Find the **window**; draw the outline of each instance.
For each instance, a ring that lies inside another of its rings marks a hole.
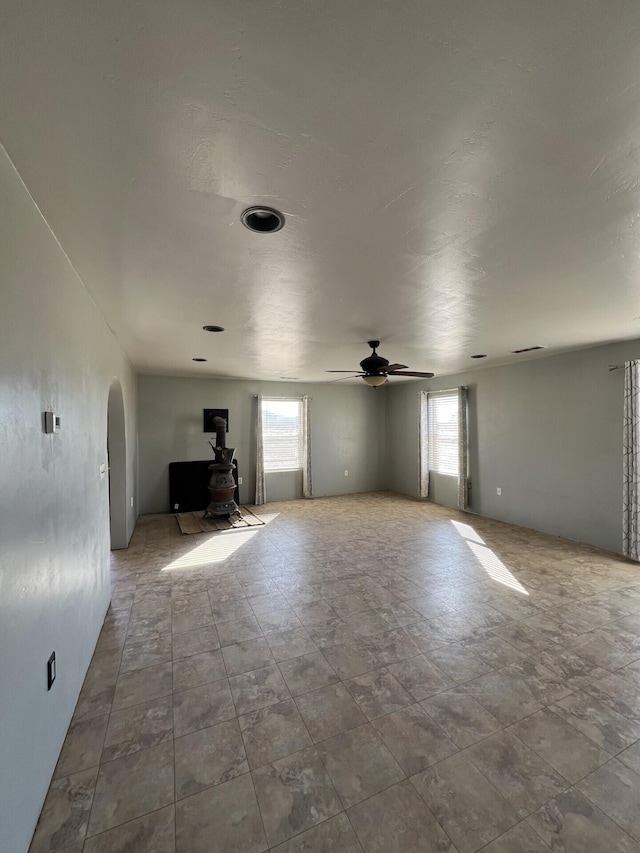
[[[262,424],[265,472],[302,469],[303,461],[302,432],[302,401],[298,399],[262,399]]]
[[[458,391],[453,392],[429,393],[427,398],[428,444],[428,467],[431,472],[459,477],[459,459],[458,436],[459,421],[458,414]]]

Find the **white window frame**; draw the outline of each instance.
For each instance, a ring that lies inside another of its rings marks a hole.
[[[428,434],[427,438],[428,448],[428,468],[430,473],[435,473],[441,476],[448,476],[460,479],[459,446],[458,389],[428,392],[426,402],[427,409],[426,418]],[[438,453],[447,437],[443,430],[439,430],[436,421],[436,413],[437,401],[447,397],[451,407],[452,419],[452,428],[449,442],[451,446],[448,453]],[[443,464],[447,458],[454,460],[454,466]],[[442,463],[438,463],[438,457],[442,455]]]
[[[289,472],[302,470],[304,463],[303,430],[303,402],[301,397],[285,397],[263,396],[261,401],[262,407],[262,432],[264,463],[264,470],[265,474]],[[269,456],[269,444],[272,437],[268,432],[269,424],[269,417],[267,412],[269,403],[294,403],[298,404],[298,430],[297,434],[298,454],[298,460],[296,466],[280,467],[271,467]]]

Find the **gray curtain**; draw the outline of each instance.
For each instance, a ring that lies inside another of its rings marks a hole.
[[[307,396],[302,396],[302,422],[303,444],[303,469],[302,473],[303,479],[303,498],[312,498],[313,494],[312,485],[311,446],[310,407],[310,398]]]
[[[263,505],[266,501],[263,436],[262,417],[262,396],[257,394],[256,401],[257,408],[255,424],[256,444],[256,483],[255,506]]]
[[[639,396],[640,390],[640,360],[625,362],[623,437],[623,553],[632,560],[640,561],[640,540],[639,536],[640,520],[640,404]]]
[[[429,435],[428,422],[428,391],[421,391],[420,396],[419,460],[420,477],[419,490],[419,496],[426,499],[429,495],[429,484],[428,439]]]
[[[459,386],[458,391],[458,509],[466,509],[468,505],[468,418],[467,414],[468,408],[468,386]]]

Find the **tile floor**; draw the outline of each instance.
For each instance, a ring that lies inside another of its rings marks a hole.
[[[319,853],[456,853],[640,853],[640,568],[616,556],[523,529],[382,493],[268,505],[262,509],[265,527],[212,535],[183,536],[171,515],[141,516],[128,551],[113,553],[113,599],[66,738],[31,849],[32,853],[262,853]]]

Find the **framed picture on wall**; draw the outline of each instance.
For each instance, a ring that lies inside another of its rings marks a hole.
[[[226,422],[226,432],[229,432],[229,409],[219,409],[203,409],[203,432],[208,433],[215,433],[214,419],[217,417],[223,418]]]

